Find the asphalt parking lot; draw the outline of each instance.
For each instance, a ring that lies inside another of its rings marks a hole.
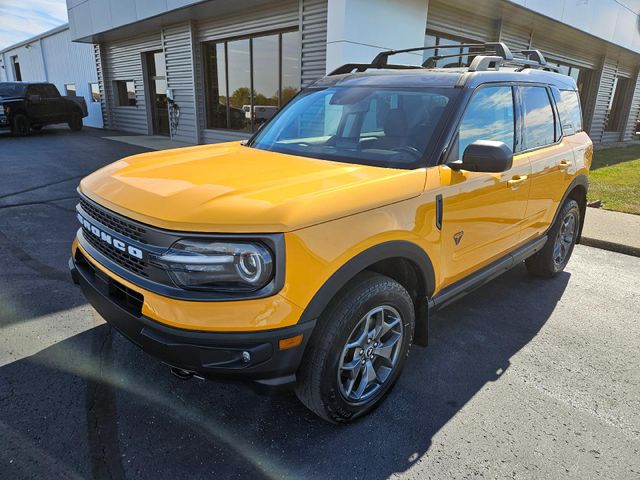
[[[0,478],[324,478],[571,478],[640,479],[640,259],[578,245],[565,273],[552,280],[532,279],[520,266],[435,316],[431,325],[431,346],[414,348],[399,383],[379,410],[351,426],[339,427],[325,424],[308,411],[291,395],[259,396],[244,385],[180,380],[170,375],[168,369],[110,330],[86,302],[68,277],[67,260],[76,225],[74,213],[75,189],[80,177],[120,157],[140,152],[141,148],[101,138],[115,133],[88,129],[80,133],[45,129],[42,134],[16,139],[0,133],[0,435]]]

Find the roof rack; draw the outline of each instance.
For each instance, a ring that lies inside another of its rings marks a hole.
[[[371,63],[350,63],[343,65],[333,71],[328,75],[337,75],[356,72],[363,72],[369,69],[398,69],[396,70],[423,68],[427,69],[435,68],[438,60],[459,57],[463,55],[470,55],[475,58],[468,67],[468,71],[472,72],[493,69],[498,69],[503,65],[521,66],[519,71],[529,68],[540,68],[544,70],[559,71],[556,67],[548,65],[545,58],[539,50],[522,50],[514,52],[527,58],[515,57],[504,42],[488,42],[483,43],[451,45],[437,45],[385,51],[378,53]],[[459,52],[454,54],[436,55],[429,57],[420,65],[412,65],[392,64],[388,63],[389,57],[398,54],[429,50],[469,48],[478,49],[479,50],[463,54]]]

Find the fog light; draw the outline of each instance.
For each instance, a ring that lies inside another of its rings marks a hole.
[[[249,352],[247,351],[243,351],[242,354],[242,358],[245,363],[249,363],[251,360],[251,356]]]
[[[302,342],[303,338],[303,334],[300,334],[293,337],[291,337],[279,340],[279,350],[283,350],[299,346]]]

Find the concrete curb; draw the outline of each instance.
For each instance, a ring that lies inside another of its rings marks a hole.
[[[637,257],[640,257],[640,248],[632,246],[611,242],[599,239],[590,238],[583,235],[580,240],[579,244],[583,245],[606,250],[624,254]]]

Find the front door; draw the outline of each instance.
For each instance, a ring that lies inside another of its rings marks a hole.
[[[454,283],[480,267],[489,264],[517,246],[521,241],[521,232],[525,217],[529,192],[529,177],[531,170],[529,159],[522,155],[515,155],[511,170],[499,173],[470,172],[465,170],[455,171],[444,165],[439,166],[440,183],[443,188],[442,257],[444,281],[446,285]],[[477,140],[489,140],[502,141],[514,150],[516,146],[515,115],[515,90],[509,85],[480,86],[474,93],[464,113],[451,147],[448,161],[460,159],[466,147]]]
[[[169,136],[169,121],[167,99],[167,91],[166,70],[165,57],[163,51],[146,53],[146,82],[148,86],[148,99],[150,107],[152,134]]]

